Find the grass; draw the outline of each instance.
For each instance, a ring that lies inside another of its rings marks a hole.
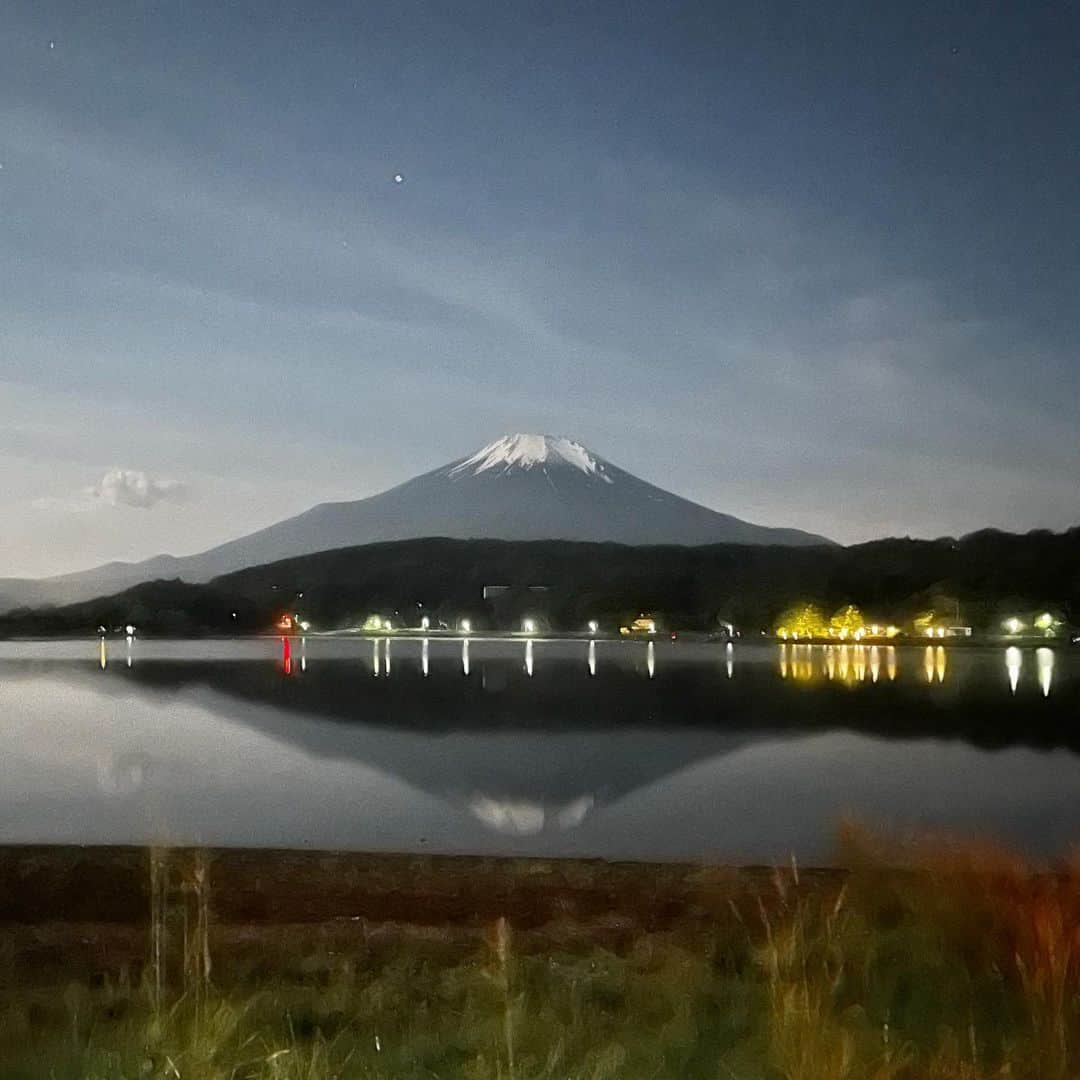
[[[697,917],[658,928],[636,923],[607,947],[574,922],[515,930],[513,909],[478,935],[418,924],[274,927],[238,943],[214,925],[214,863],[204,854],[150,852],[145,962],[116,975],[40,983],[10,967],[0,994],[0,1076],[10,1079],[308,1080],[445,1077],[466,1080],[607,1080],[651,1077],[766,1080],[933,1080],[937,1078],[1065,1080],[1080,1075],[1080,867],[1039,870],[1000,850],[926,841],[901,845],[849,830],[842,841],[846,878],[806,878],[793,866],[754,891],[706,886],[696,895]]]

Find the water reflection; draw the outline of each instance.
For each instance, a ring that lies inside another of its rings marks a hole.
[[[655,675],[655,653],[654,642],[649,641],[647,645],[647,665],[648,675],[651,680]]]
[[[1005,658],[1011,692],[1016,693],[1023,665],[1023,657],[1019,648],[1012,646],[1006,650]]]
[[[391,642],[389,637],[384,640],[384,664],[385,674],[388,678],[391,673]]]
[[[103,675],[93,668],[93,641],[79,643],[66,670],[56,661],[0,669],[0,749],[21,747],[0,777],[0,808],[27,804],[38,812],[0,815],[7,836],[100,842],[142,839],[161,823],[179,839],[249,843],[314,843],[387,849],[657,856],[731,855],[735,848],[757,858],[828,848],[836,815],[844,810],[916,825],[1007,828],[1024,843],[1054,846],[1080,824],[1075,804],[1080,734],[1070,723],[1080,696],[1080,656],[1031,649],[1032,678],[1023,685],[1020,649],[1007,655],[1015,700],[1001,678],[1002,649],[931,646],[932,682],[952,684],[927,709],[927,647],[739,643],[739,679],[731,681],[735,649],[684,641],[658,647],[605,646],[605,679],[596,678],[599,641],[542,641],[545,664],[523,671],[531,643],[440,637],[393,640],[398,663],[392,679],[373,679],[356,641],[298,637],[223,645],[186,643],[174,649],[140,637],[139,670],[114,662]],[[384,634],[378,672],[392,664]],[[1018,777],[1007,801],[999,797],[1014,773]],[[280,672],[306,670],[306,678],[283,679]],[[459,643],[465,675],[454,677]]]
[[[380,640],[376,637],[372,642],[372,668],[373,676],[378,677],[380,674]]]
[[[107,655],[106,640],[103,635],[100,640],[99,657],[99,664],[101,669],[105,670],[107,666]]]
[[[534,671],[534,663],[533,640],[531,638],[526,641],[524,666],[526,674],[532,678]]]
[[[895,646],[880,647],[876,645],[851,644],[808,645],[783,643],[778,646],[778,671],[781,678],[808,681],[823,677],[830,682],[838,681],[851,688],[866,682],[879,683],[883,669],[890,682],[895,682],[898,676],[898,654]],[[922,650],[922,676],[928,684],[944,682],[949,670],[948,654],[944,647],[931,645]],[[820,650],[820,664],[815,666],[816,650]]]
[[[726,657],[726,673],[728,679],[732,679],[734,674],[734,651],[732,642],[728,642],[725,649]]]
[[[1039,683],[1044,697],[1049,697],[1052,685],[1055,659],[1054,650],[1044,647],[1036,649],[1036,660]]]

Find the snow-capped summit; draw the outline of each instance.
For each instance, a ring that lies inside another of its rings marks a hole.
[[[607,472],[606,463],[580,443],[564,437],[545,434],[531,434],[517,433],[506,435],[482,448],[474,454],[448,470],[448,475],[452,480],[464,475],[476,475],[493,470],[504,474],[515,469],[528,471],[538,466],[543,472],[549,467],[569,467],[578,470],[588,476],[598,477],[608,483],[614,482]]]
[[[301,514],[199,554],[176,558],[162,556],[136,564],[117,563],[47,581],[0,581],[0,611],[23,605],[75,602],[165,576],[201,583],[235,570],[320,551],[379,542],[437,536],[464,539],[609,541],[633,545],[699,545],[719,543],[800,545],[829,542],[799,530],[758,526],[706,507],[639,479],[570,438],[521,433],[504,436],[474,453],[376,495],[355,501],[320,504]]]

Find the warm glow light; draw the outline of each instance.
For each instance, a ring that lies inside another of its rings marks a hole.
[[[1022,654],[1020,650],[1013,645],[1006,650],[1006,666],[1008,674],[1011,692],[1015,695],[1017,689],[1022,668],[1023,660]]]
[[[801,638],[828,637],[830,628],[820,610],[814,604],[803,604],[785,611],[778,620],[776,634],[786,641],[789,637],[797,641]]]
[[[471,621],[468,619],[462,619],[460,623],[460,629],[463,633],[467,634],[471,632]]]
[[[1009,635],[1017,635],[1024,629],[1024,625],[1019,618],[1014,616],[1005,620],[1003,624],[1004,628]]]
[[[1053,676],[1055,657],[1053,650],[1049,648],[1043,647],[1036,650],[1036,658],[1039,683],[1043,693],[1044,697],[1049,697],[1051,691]]]
[[[421,629],[425,630],[429,629],[430,625],[430,621],[429,617],[425,615],[421,618],[420,623]]]
[[[536,632],[536,623],[532,618],[528,618],[522,621],[522,630],[526,633],[531,634]]]
[[[866,652],[864,646],[859,645],[855,647],[854,664],[854,676],[857,681],[861,681],[865,680],[866,674]]]
[[[655,654],[654,643],[650,640],[647,647],[647,666],[649,678],[653,678],[655,673]]]

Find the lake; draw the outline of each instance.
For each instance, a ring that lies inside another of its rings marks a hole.
[[[102,654],[98,641],[0,644],[0,843],[183,844],[737,862],[828,861],[842,818],[900,829],[933,829],[996,838],[1036,855],[1059,855],[1080,837],[1080,649],[824,647],[643,641],[345,639],[309,637],[306,641],[167,642],[110,640]]]

